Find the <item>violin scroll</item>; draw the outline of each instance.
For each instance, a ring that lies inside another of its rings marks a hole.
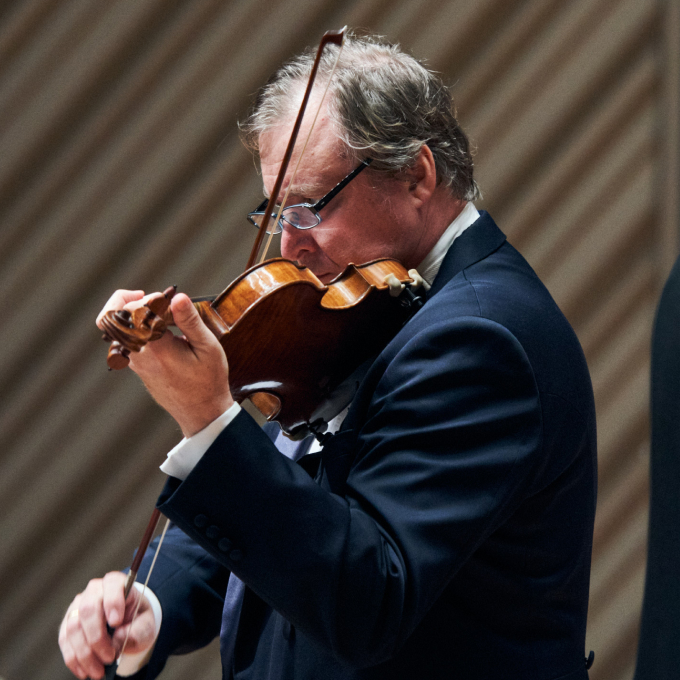
[[[102,337],[106,341],[111,343],[107,358],[107,364],[110,370],[120,370],[128,366],[130,352],[138,352],[149,342],[159,339],[165,332],[171,320],[167,318],[170,303],[176,291],[176,286],[166,288],[163,294],[150,300],[143,306],[138,308],[131,312],[127,310],[112,310],[106,313],[101,321],[104,332]]]

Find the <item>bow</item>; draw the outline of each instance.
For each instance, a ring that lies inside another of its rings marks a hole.
[[[320,43],[298,114],[279,171],[275,184],[270,196],[261,225],[247,263],[246,270],[254,265],[260,249],[290,162],[304,115],[312,90],[324,48],[329,44],[335,44],[340,48],[318,108],[301,152],[287,191],[279,207],[279,213],[276,217],[278,222],[289,191],[322,106],[330,83],[338,63],[346,29],[346,27],[338,31],[329,31],[325,33]],[[123,595],[126,600],[135,582],[139,568],[155,531],[161,514],[156,507],[151,516],[126,578]],[[130,625],[131,629],[169,524],[167,520],[143,587],[142,594],[133,615]],[[124,652],[127,641],[126,637],[119,658],[105,668],[105,680],[114,680],[120,657]],[[104,338],[117,346],[114,323],[106,327]],[[129,323],[130,314],[124,311],[114,313],[124,325]],[[146,312],[151,320],[160,317],[160,309]],[[121,368],[127,364],[127,356],[114,347],[114,354],[119,353],[123,355]],[[169,288],[165,295],[165,307],[171,296]],[[261,260],[265,257],[272,236],[271,234]],[[107,625],[107,630],[110,635],[115,631]],[[154,329],[149,326],[149,331],[152,335]]]

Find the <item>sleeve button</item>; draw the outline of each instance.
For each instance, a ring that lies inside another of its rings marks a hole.
[[[240,561],[243,557],[243,553],[240,549],[236,548],[232,550],[231,550],[229,554],[230,559],[235,562],[236,562]]]
[[[219,550],[226,553],[230,550],[232,544],[230,540],[226,538],[221,538],[223,539],[220,539],[217,545],[218,545]]]
[[[217,539],[220,533],[220,531],[219,527],[215,525],[212,525],[206,529],[206,535],[208,539],[213,540]]]
[[[205,515],[201,514],[199,514],[195,517],[194,521],[194,525],[199,528],[203,528],[207,525],[208,519]]]

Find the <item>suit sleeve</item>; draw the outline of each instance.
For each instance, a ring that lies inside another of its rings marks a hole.
[[[294,625],[346,663],[362,668],[391,658],[474,550],[520,502],[541,450],[541,420],[539,398],[531,367],[518,340],[500,324],[473,317],[432,323],[399,348],[381,356],[381,373],[360,428],[354,434],[350,468],[343,495],[330,493],[278,453],[245,412],[240,414],[218,439],[185,481],[170,480],[159,502],[159,508]]]

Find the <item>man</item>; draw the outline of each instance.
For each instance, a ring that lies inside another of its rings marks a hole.
[[[131,364],[160,404],[178,421],[186,438],[162,466],[171,475],[158,505],[176,524],[150,583],[160,605],[145,598],[129,651],[139,655],[123,672],[153,679],[170,654],[198,648],[220,633],[225,678],[501,678],[543,680],[585,679],[584,643],[595,492],[595,423],[592,391],[585,361],[574,333],[534,273],[490,219],[471,204],[477,193],[467,141],[454,116],[450,95],[439,79],[408,55],[374,40],[349,39],[286,204],[290,207],[281,223],[283,255],[309,267],[324,283],[329,281],[349,263],[390,256],[419,271],[432,285],[425,304],[370,365],[338,433],[317,453],[291,461],[290,445],[259,427],[231,400],[228,359],[183,294],[173,298],[172,313],[186,340],[166,335],[133,357]],[[79,677],[100,677],[122,642],[136,594],[124,609],[121,574],[109,574],[76,597],[62,623],[60,641],[67,664]],[[271,191],[311,61],[306,54],[282,68],[265,88],[246,127],[247,140],[259,150],[265,193]],[[361,169],[319,212],[320,222],[310,228],[309,208],[356,169]],[[138,305],[142,291],[118,291],[104,309]],[[320,81],[328,78],[334,53],[321,64]],[[105,622],[118,629],[111,644]],[[291,182],[289,170],[279,201]]]

